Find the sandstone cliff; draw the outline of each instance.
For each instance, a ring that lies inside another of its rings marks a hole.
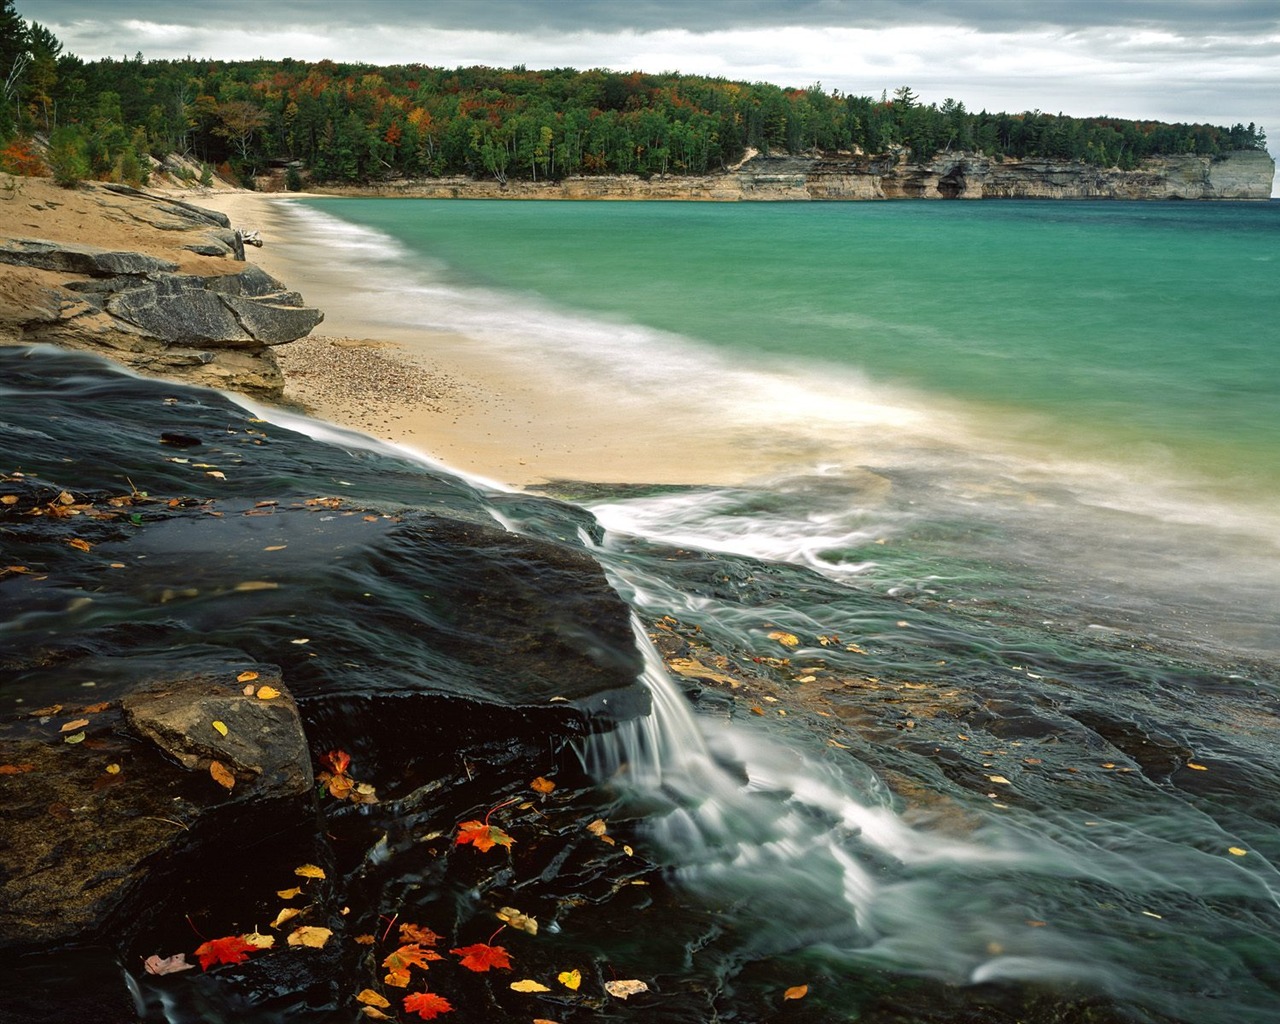
[[[841,154],[816,157],[755,157],[727,173],[703,176],[665,176],[644,180],[631,175],[572,177],[556,182],[499,181],[462,178],[402,180],[357,187],[316,187],[316,191],[339,194],[456,198],[635,199],[714,201],[748,201],[988,198],[1268,200],[1275,171],[1273,158],[1261,151],[1238,151],[1214,158],[1190,155],[1153,158],[1134,171],[1097,167],[1079,162],[1039,159],[997,161],[979,154],[960,153],[940,155],[926,164],[911,163],[905,155],[872,157]]]
[[[0,343],[25,344],[41,342],[99,353],[140,372],[271,398],[281,395],[283,379],[270,348],[306,335],[324,316],[259,268],[244,261],[244,246],[225,215],[120,186],[88,185],[66,191],[43,179],[15,179],[0,204]]]

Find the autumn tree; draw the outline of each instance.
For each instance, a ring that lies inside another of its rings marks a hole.
[[[266,112],[251,102],[243,100],[232,100],[217,104],[216,112],[221,124],[213,129],[213,133],[228,140],[239,152],[241,159],[247,164],[249,160],[249,147],[255,133],[267,123],[268,119]]]

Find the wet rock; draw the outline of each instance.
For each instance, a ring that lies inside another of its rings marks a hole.
[[[124,717],[131,731],[149,741],[188,770],[208,772],[214,760],[227,767],[237,781],[232,793],[238,798],[301,795],[310,791],[314,781],[305,736],[296,704],[276,674],[268,672],[249,684],[251,695],[212,676],[194,676],[128,696],[123,703]],[[261,691],[276,694],[265,699],[256,695]]]

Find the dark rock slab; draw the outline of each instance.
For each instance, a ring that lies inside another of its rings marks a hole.
[[[193,676],[129,695],[123,702],[124,718],[132,732],[149,741],[188,770],[207,772],[215,760],[227,767],[238,780],[233,792],[236,797],[302,795],[309,791],[314,781],[304,732],[296,704],[275,673],[264,673],[247,685],[254,694],[247,694],[241,685],[228,685],[223,678],[205,675]],[[266,686],[278,694],[264,699],[255,695]],[[225,736],[213,723],[221,723],[226,729]]]
[[[0,239],[0,263],[38,269],[88,275],[92,277],[108,277],[116,275],[144,275],[175,271],[178,264],[140,253],[113,251],[82,243],[59,242],[37,239]]]

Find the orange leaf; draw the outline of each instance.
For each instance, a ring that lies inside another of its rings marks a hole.
[[[318,759],[322,766],[337,775],[341,775],[345,773],[350,764],[350,756],[344,751],[335,749],[321,755]]]
[[[33,771],[36,766],[32,763],[23,763],[19,764],[6,764],[0,765],[0,775],[15,775]]]
[[[552,781],[543,777],[539,776],[532,781],[529,787],[539,794],[547,795],[554,791],[556,784]]]
[[[798,985],[786,989],[783,995],[783,1000],[797,1000],[802,999],[808,994],[808,985]]]
[[[384,978],[384,983],[390,986],[401,988],[406,988],[410,981],[410,974],[408,970],[391,970]]]
[[[210,763],[209,770],[213,780],[229,791],[233,789],[236,783],[235,775],[225,766],[220,762],[215,760]]]
[[[251,670],[247,670],[237,675],[237,682],[246,683],[251,682],[259,678],[259,673]]]
[[[406,1012],[417,1013],[422,1019],[430,1020],[441,1014],[451,1012],[453,1008],[447,999],[430,992],[409,994],[404,998],[403,1003]]]
[[[79,730],[90,724],[89,719],[80,718],[72,721],[65,724],[61,727],[60,732],[65,733]]]
[[[451,949],[450,953],[461,956],[461,965],[474,972],[485,972],[492,968],[511,969],[510,956],[504,947],[478,943],[466,947]]]
[[[510,847],[515,840],[500,828],[476,820],[461,823],[458,827],[459,831],[456,841],[457,845],[472,843],[480,852],[486,852],[496,845]]]
[[[375,1006],[381,1008],[386,1008],[390,1006],[390,1002],[377,992],[371,989],[366,988],[359,993],[356,997],[357,1001],[364,1004]]]
[[[207,971],[212,964],[236,964],[248,959],[248,954],[254,951],[255,947],[237,935],[206,941],[194,951],[199,960],[202,968]]]
[[[412,966],[417,966],[423,969],[428,969],[430,961],[438,961],[444,959],[441,955],[435,952],[415,943],[409,943],[401,946],[388,955],[381,965],[395,972],[406,971]]]
[[[68,546],[80,551],[87,552],[91,549],[92,545],[88,542],[79,538],[72,538],[67,541]]]
[[[441,941],[442,937],[430,929],[410,923],[400,924],[399,932],[402,943],[408,943],[419,944],[426,947],[436,946]]]

